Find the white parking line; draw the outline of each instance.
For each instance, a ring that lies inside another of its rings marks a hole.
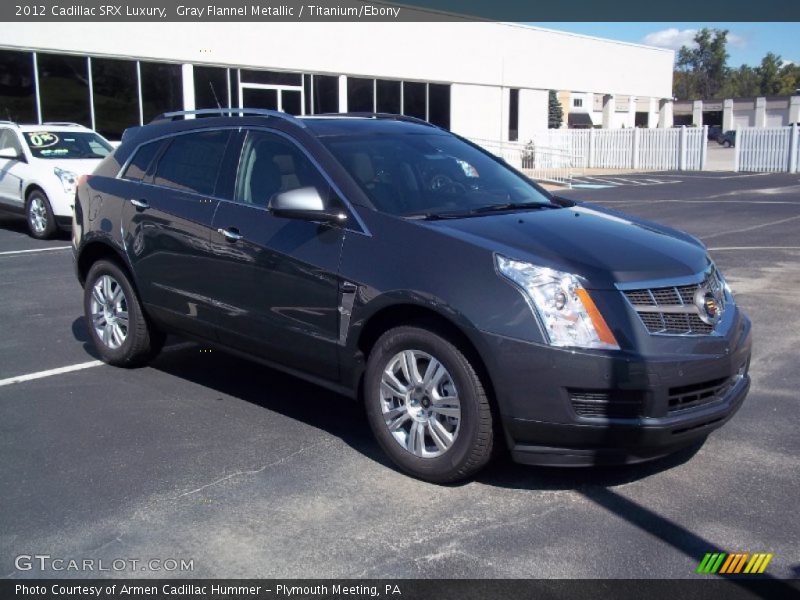
[[[50,251],[66,250],[71,248],[71,246],[60,246],[56,247],[51,247],[35,249],[24,250],[10,251],[0,252],[0,256],[18,255],[22,254],[43,252]]]
[[[88,369],[106,364],[99,360],[95,360],[67,366],[23,375],[16,376],[0,380],[0,387],[39,379],[48,377]],[[185,349],[197,345],[192,342],[184,342],[169,346],[163,349],[162,353],[167,353]]]
[[[55,375],[63,374],[99,366],[105,364],[101,361],[95,360],[58,368],[13,377],[0,380],[0,387],[14,384],[43,378]]]

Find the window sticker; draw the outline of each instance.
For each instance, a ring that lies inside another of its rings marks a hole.
[[[44,148],[55,145],[59,142],[59,137],[55,134],[51,132],[35,132],[33,133],[28,133],[27,135],[30,145],[35,148]]]

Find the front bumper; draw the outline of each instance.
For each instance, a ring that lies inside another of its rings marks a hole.
[[[748,371],[751,351],[751,327],[748,319],[740,312],[726,337],[699,336],[685,339],[685,352],[648,357],[621,352],[597,352],[564,350],[484,333],[491,358],[488,362],[507,440],[513,458],[520,463],[559,466],[576,466],[635,463],[661,457],[696,443],[729,420],[742,404],[750,386]]]

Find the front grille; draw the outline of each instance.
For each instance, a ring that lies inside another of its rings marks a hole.
[[[711,380],[695,384],[670,388],[668,392],[668,412],[675,412],[706,405],[722,400],[735,383],[739,374],[733,376]]]
[[[572,389],[569,393],[571,403],[577,415],[585,417],[624,418],[635,418],[642,415],[643,407],[643,397],[637,392],[615,391],[613,397],[608,392],[600,391]]]
[[[713,331],[714,326],[703,321],[700,317],[700,308],[696,306],[694,299],[698,289],[702,286],[724,298],[721,281],[716,271],[712,268],[701,283],[626,290],[622,292],[636,311],[647,331],[652,334],[691,335],[707,335]]]

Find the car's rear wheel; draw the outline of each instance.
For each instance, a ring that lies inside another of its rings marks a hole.
[[[87,276],[84,288],[84,308],[86,320],[90,333],[101,359],[107,363],[118,366],[131,367],[145,363],[159,352],[164,342],[164,335],[150,324],[143,312],[137,296],[126,273],[114,261],[100,260],[91,267]]]
[[[41,190],[33,190],[28,195],[26,201],[26,215],[29,231],[31,236],[38,239],[48,239],[56,232],[57,228],[54,215],[47,196]]]
[[[404,326],[389,330],[377,341],[369,357],[364,388],[366,410],[372,430],[381,447],[400,468],[416,477],[438,483],[446,483],[468,478],[486,465],[492,455],[493,435],[491,410],[484,387],[472,364],[458,348],[441,336],[420,327]]]

